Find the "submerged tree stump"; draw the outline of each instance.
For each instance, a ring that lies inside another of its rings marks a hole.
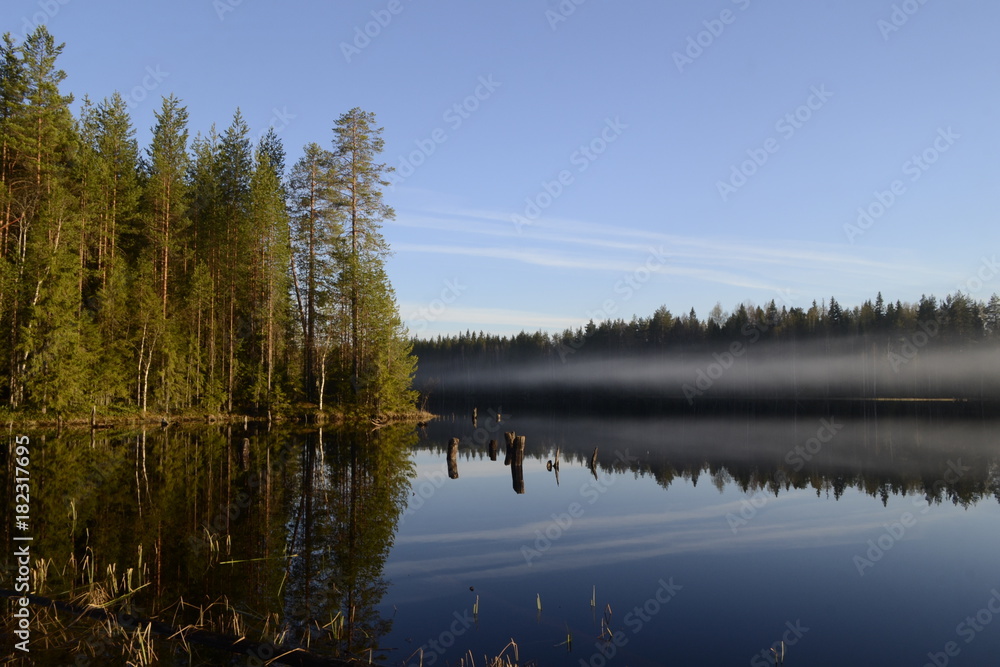
[[[458,479],[459,475],[457,458],[459,442],[459,438],[451,438],[449,445],[447,458],[448,474],[450,479]]]
[[[514,436],[510,454],[512,475],[512,482],[515,493],[520,494],[525,494],[525,488],[523,474],[523,460],[526,443],[526,436]]]
[[[510,465],[511,463],[514,446],[515,434],[514,432],[505,432],[505,458],[504,465]]]
[[[524,453],[526,445],[526,436],[516,436],[514,442],[514,450],[512,462],[513,465],[522,466],[523,462]]]
[[[523,466],[511,465],[512,479],[512,486],[516,494],[520,495],[525,493],[525,487],[523,475]]]

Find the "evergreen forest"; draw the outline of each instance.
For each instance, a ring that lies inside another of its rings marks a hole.
[[[1000,402],[1000,298],[994,293],[986,302],[959,291],[942,299],[925,295],[916,303],[888,302],[880,294],[857,307],[843,307],[834,296],[806,308],[772,301],[762,306],[742,303],[729,313],[718,303],[704,320],[693,310],[677,316],[661,306],[651,316],[604,320],[552,335],[540,332],[503,336],[474,332],[415,342],[414,350],[421,360],[416,387],[432,400],[432,407],[456,400],[473,405],[504,405],[518,410],[557,400],[560,409],[730,409],[734,402],[776,412],[799,410],[810,404],[821,410],[829,409],[831,400],[875,403],[926,402],[975,404],[977,415],[984,404]]]
[[[273,126],[256,141],[238,109],[224,130],[190,134],[186,105],[172,94],[161,99],[148,147],[139,146],[127,101],[119,93],[97,102],[84,97],[73,112],[74,97],[61,89],[66,75],[58,63],[62,48],[42,24],[19,44],[7,33],[0,48],[0,342],[0,398],[9,412],[63,417],[95,411],[103,415],[289,411],[296,404],[372,417],[412,412],[415,394],[410,387],[416,363],[384,266],[390,250],[379,229],[394,213],[381,197],[389,168],[378,161],[383,141],[373,113],[355,107],[335,119],[330,140],[305,146],[300,159],[286,167],[286,152]]]

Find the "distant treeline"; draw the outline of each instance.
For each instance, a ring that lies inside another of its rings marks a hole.
[[[414,340],[414,351],[421,360],[416,386],[432,401],[535,403],[555,401],[561,404],[662,407],[674,403],[684,408],[736,401],[802,402],[840,400],[1000,400],[1000,382],[997,374],[1000,345],[1000,298],[995,294],[985,303],[958,292],[943,299],[924,295],[917,304],[885,302],[881,293],[859,306],[845,308],[833,297],[809,308],[778,306],[774,300],[763,306],[742,304],[728,314],[717,304],[706,319],[700,319],[693,310],[678,317],[662,306],[651,316],[595,322],[554,335],[523,332],[511,337],[472,332],[429,340]]]
[[[150,146],[140,149],[126,99],[117,93],[95,104],[85,97],[76,118],[70,107],[74,97],[59,90],[66,76],[56,63],[63,49],[42,25],[19,44],[7,33],[0,44],[0,333],[0,403],[15,411],[62,415],[98,410],[102,412],[283,410],[299,400],[369,414],[412,410],[411,378],[415,364],[383,263],[390,252],[379,227],[394,214],[381,198],[388,168],[377,160],[384,144],[373,114],[355,107],[335,120],[329,149],[311,142],[287,172],[284,148],[273,126],[254,137],[238,109],[227,129],[189,137],[187,108],[174,95],[164,97],[155,118]]]

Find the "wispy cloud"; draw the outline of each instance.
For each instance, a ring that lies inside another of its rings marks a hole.
[[[505,327],[515,330],[561,329],[577,327],[586,323],[587,318],[561,316],[550,313],[513,309],[452,306],[434,318],[435,323],[444,324],[462,323],[478,327],[489,326],[493,331],[498,327]],[[411,315],[418,318],[421,306],[413,304],[404,303],[400,305],[400,313],[405,317]]]
[[[621,567],[646,559],[682,554],[733,553],[801,548],[805,545],[815,547],[864,543],[865,536],[881,528],[880,522],[852,513],[818,522],[814,516],[783,516],[781,521],[758,518],[734,535],[727,522],[727,514],[740,512],[741,504],[739,500],[707,505],[693,510],[654,512],[624,515],[585,516],[576,520],[567,534],[553,544],[551,552],[531,562],[533,572],[565,572],[599,565]],[[387,569],[387,575],[396,577],[419,575],[433,581],[447,581],[466,571],[475,573],[478,580],[523,576],[526,566],[520,551],[522,545],[533,545],[536,533],[551,525],[544,521],[484,530],[475,530],[401,536],[396,544],[420,548],[413,558],[392,562]],[[812,497],[812,490],[792,490],[768,501],[769,511],[798,506]],[[416,557],[424,548],[442,545],[452,550],[457,543],[461,545],[462,557],[444,555],[435,550]]]
[[[445,232],[455,239],[454,243],[404,243],[396,245],[399,251],[487,257],[543,266],[598,271],[626,271],[635,269],[637,258],[653,250],[666,252],[671,262],[661,270],[666,273],[741,287],[775,288],[780,279],[763,280],[754,273],[812,272],[828,278],[832,274],[880,277],[897,277],[914,273],[926,275],[929,269],[900,250],[890,255],[874,251],[866,253],[855,247],[788,240],[762,244],[747,238],[678,235],[623,226],[548,217],[531,226],[523,226],[519,234],[505,213],[476,209],[436,207],[419,211],[401,213],[394,224],[404,227]],[[468,237],[490,236],[494,240],[489,247],[468,243]],[[948,272],[931,268],[931,272],[944,277]],[[567,248],[582,249],[576,253],[567,252]]]
[[[761,239],[749,223],[743,235],[715,233],[715,228],[697,221],[632,221],[626,224],[570,219],[547,215],[517,229],[508,212],[470,207],[458,197],[418,191],[411,199],[416,205],[397,210],[393,246],[399,256],[411,258],[415,267],[450,266],[476,288],[493,284],[492,308],[460,308],[454,303],[439,317],[421,319],[421,335],[445,334],[470,327],[500,333],[533,330],[557,331],[576,327],[606,312],[627,319],[633,315],[645,316],[662,303],[678,313],[697,306],[699,313],[717,301],[733,308],[740,303],[765,303],[773,299],[788,307],[808,307],[810,302],[834,295],[845,305],[858,305],[878,288],[891,300],[895,294],[912,295],[926,292],[932,284],[950,284],[961,271],[925,260],[916,249],[863,247],[792,239]],[[509,275],[518,289],[496,289],[496,275]],[[420,311],[420,303],[402,310],[403,316]]]

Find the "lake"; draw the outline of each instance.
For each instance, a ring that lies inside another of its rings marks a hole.
[[[433,420],[424,428],[396,426],[367,430],[218,425],[119,432],[31,432],[31,528],[36,594],[61,600],[104,604],[127,630],[146,617],[164,621],[163,634],[112,633],[98,621],[40,609],[32,622],[33,664],[113,664],[124,655],[158,664],[251,664],[274,655],[277,645],[307,647],[313,657],[352,654],[384,664],[458,664],[471,651],[477,665],[500,653],[525,665],[770,665],[784,643],[785,665],[988,664],[1000,646],[1000,475],[997,421],[945,415],[915,405],[878,418],[833,410],[794,416],[582,416],[537,412],[501,414],[482,406],[475,426],[467,411]],[[249,654],[231,658],[212,643],[242,634],[255,644]],[[505,465],[505,431],[525,437],[522,465]],[[167,640],[167,628],[200,627],[204,642]],[[8,548],[0,588],[11,589],[16,568]],[[12,457],[5,453],[5,488],[11,489]],[[11,521],[4,521],[5,542],[12,545]]]

